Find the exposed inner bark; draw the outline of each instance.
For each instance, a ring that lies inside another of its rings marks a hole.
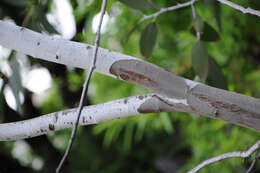
[[[126,81],[140,85],[149,89],[157,93],[168,97],[179,98],[185,98],[186,88],[187,86],[184,79],[181,78],[172,73],[165,70],[164,69],[147,62],[135,60],[120,60],[118,61],[117,61],[112,65],[110,69],[110,73]]]

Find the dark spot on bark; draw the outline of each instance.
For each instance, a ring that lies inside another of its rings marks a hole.
[[[62,112],[62,115],[66,115],[74,111],[76,109],[70,109],[72,110],[67,110]]]
[[[144,113],[142,114],[149,113],[153,113],[154,111],[154,109],[145,109],[139,108],[136,110],[140,113]]]
[[[25,28],[24,27],[20,27],[20,31],[23,31]]]
[[[141,100],[145,97],[142,96],[137,97]]]
[[[88,45],[86,48],[89,49],[92,47]]]
[[[122,78],[124,80],[128,81],[130,78],[131,77],[125,74],[121,74],[119,75],[121,79]]]
[[[86,123],[87,122],[84,116],[82,118],[83,123]]]
[[[219,114],[218,110],[215,110],[214,115],[216,118]]]
[[[130,71],[120,68],[117,70],[112,69],[114,68],[110,68],[110,73],[126,81],[132,82],[143,85],[148,82],[151,85],[156,85],[156,82],[151,79],[148,77],[142,74],[137,73],[133,71]]]
[[[57,111],[54,115],[54,123],[56,123],[58,119],[58,113]]]
[[[40,44],[40,42],[37,42],[37,46],[41,45]]]
[[[90,121],[92,118],[92,116],[89,116]]]
[[[193,95],[200,100],[205,102],[216,109],[226,109],[226,111],[227,111],[238,114],[246,116],[251,118],[251,117],[255,118],[259,118],[260,117],[260,113],[254,112],[252,112],[243,108],[238,105],[230,103],[229,103],[222,101],[216,101],[211,99],[207,97],[202,94],[192,93],[192,95]]]
[[[55,126],[53,124],[49,124],[49,130],[54,131],[55,130]]]
[[[124,104],[127,104],[128,100],[126,99],[124,99]]]
[[[71,125],[73,125],[73,122],[70,122]]]
[[[45,131],[42,129],[39,130],[43,133]]]
[[[56,55],[56,59],[59,59],[59,57],[60,56]]]

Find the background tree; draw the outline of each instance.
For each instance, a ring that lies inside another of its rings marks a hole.
[[[145,21],[134,30],[125,43],[126,37],[142,16],[139,10],[143,9],[134,10],[116,1],[109,1],[107,12],[110,16],[110,21],[102,35],[101,46],[115,51],[119,51],[136,57],[151,56],[147,60],[189,79],[193,79],[196,72],[203,79],[204,71],[200,71],[200,64],[196,65],[196,55],[202,52],[197,48],[193,54],[196,37],[195,31],[200,32],[201,24],[203,20],[205,32],[200,36],[202,40],[208,26],[210,32],[206,38],[217,42],[206,43],[207,51],[216,61],[209,60],[209,65],[218,63],[221,68],[215,65],[215,71],[208,71],[207,83],[217,87],[224,88],[251,96],[259,97],[259,87],[260,83],[259,74],[259,18],[252,15],[245,15],[229,7],[220,5],[214,1],[199,1],[195,5],[197,15],[193,19],[191,8],[183,8],[175,11],[162,14],[155,21],[157,29],[157,38],[154,46],[144,47],[149,43],[145,40],[149,24],[153,19]],[[69,162],[67,172],[74,171],[89,170],[93,172],[103,170],[107,172],[117,172],[122,170],[131,172],[136,171],[164,172],[175,169],[184,171],[193,167],[206,158],[225,152],[240,149],[245,149],[259,139],[259,134],[252,130],[236,126],[219,121],[206,118],[195,119],[183,113],[159,113],[139,116],[115,120],[100,124],[96,126],[80,128],[78,138],[83,140],[76,141],[71,158],[82,158],[76,162]],[[25,115],[37,115],[44,114],[67,108],[72,108],[79,99],[82,84],[85,78],[83,72],[78,69],[69,69],[61,65],[41,61],[30,58],[31,65],[38,65],[48,68],[52,75],[53,83],[47,99],[37,105],[33,100],[36,94],[26,88],[22,89],[18,74],[22,66],[17,53],[8,53],[2,63],[8,62],[12,73],[8,73],[5,69],[1,68],[2,75],[5,80],[2,86],[1,99],[1,113],[3,122],[13,121],[31,117]],[[44,161],[43,172],[56,167],[60,156],[59,152],[65,150],[69,135],[68,130],[41,137],[33,138],[24,142],[20,141],[1,143],[2,155],[5,160],[14,157],[18,158],[20,164],[24,167],[37,169],[36,165]],[[52,2],[38,1],[2,1],[1,6],[3,20],[8,16],[15,20],[17,25],[23,25],[37,31],[47,31],[55,34],[55,29],[48,22],[45,15],[47,11],[52,9]],[[149,90],[97,74],[95,74],[91,84],[94,94],[90,95],[89,102],[95,104],[132,95],[143,94]],[[72,4],[77,26],[77,33],[72,40],[94,44],[94,34],[91,29],[91,24],[100,7],[100,2],[73,1]],[[213,165],[202,170],[206,172],[217,169],[223,172],[243,172],[248,166],[241,164],[241,159],[234,159]],[[16,98],[17,109],[14,111],[6,104],[7,96],[4,97],[4,90],[5,86],[10,86]],[[19,146],[27,147],[23,156],[24,160],[14,154]],[[153,1],[160,7],[173,6],[177,2]],[[11,164],[20,165],[15,162],[7,161],[5,170],[15,167]],[[24,92],[24,104],[19,98],[19,92]],[[148,10],[143,13],[148,15],[154,13],[155,9]],[[249,6],[245,2],[235,2],[240,5]],[[139,51],[138,39],[141,39],[141,51]],[[221,70],[225,76],[218,76]],[[249,0],[250,7],[257,9],[257,6],[252,6]],[[193,21],[195,30],[191,31]],[[153,31],[154,25],[150,25]]]

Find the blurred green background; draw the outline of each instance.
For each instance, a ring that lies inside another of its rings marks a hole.
[[[62,172],[100,172],[145,172],[149,173],[158,172],[166,173],[171,172],[184,172],[194,167],[204,160],[222,153],[239,150],[246,150],[260,138],[259,132],[220,121],[204,117],[196,118],[188,113],[171,113],[149,114],[124,118],[86,127],[80,127],[68,161]],[[0,123],[10,122],[37,117],[41,115],[77,106],[86,72],[82,70],[31,58],[1,47],[0,52],[0,70],[2,78],[0,78]],[[213,0],[200,0],[194,4],[198,15],[218,33],[220,38],[216,41],[204,42],[208,53],[218,64],[227,83],[228,90],[259,98],[260,90],[260,18],[249,14],[244,14],[225,5],[220,4]],[[100,12],[101,0],[86,0],[62,1],[68,5],[58,5],[55,0],[1,0],[0,5],[0,19],[12,21],[18,25],[22,25],[33,30],[50,34],[60,33],[64,38],[83,43],[94,44],[95,36],[94,26],[95,16]],[[195,79],[195,73],[192,67],[191,50],[196,38],[191,31],[193,21],[191,8],[187,7],[162,14],[155,20],[158,30],[156,44],[150,57],[146,60],[184,77],[191,79]],[[67,129],[46,135],[24,140],[0,143],[0,173],[14,172],[54,172],[66,148],[71,130]],[[143,59],[140,52],[139,43],[142,32],[152,19],[144,22],[135,29],[129,37],[129,33],[142,16],[142,12],[136,9],[131,8],[117,0],[108,0],[106,20],[101,36],[101,47]],[[91,81],[88,96],[88,104],[97,104],[125,97],[150,92],[146,89],[99,74],[95,73]],[[229,159],[211,165],[201,170],[202,173],[211,172],[245,172],[249,166],[253,157],[244,160],[240,158]],[[47,77],[46,81],[49,85],[40,91],[36,91],[30,87],[32,83],[23,81],[30,72],[41,69]],[[160,0],[152,0],[159,7],[167,7],[188,1],[182,0],[174,1]],[[255,1],[244,1],[234,0],[233,2],[243,6],[260,9],[259,3]],[[72,9],[67,11],[58,18],[59,9]],[[64,28],[72,27],[70,35],[65,34]],[[158,10],[150,9],[143,14],[152,14]],[[62,25],[62,20],[72,24],[70,26]],[[207,83],[218,86],[218,79],[213,77],[217,82]],[[259,162],[255,168],[255,172],[260,171]],[[70,22],[67,14],[76,21]]]

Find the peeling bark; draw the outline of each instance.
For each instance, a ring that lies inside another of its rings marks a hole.
[[[230,122],[238,125],[251,128],[256,130],[260,130],[260,99],[254,98],[228,91],[211,87],[202,84],[198,85],[189,91],[187,99],[190,106],[201,114],[218,119]]]
[[[117,61],[113,64],[112,65],[110,69],[110,73],[126,81],[140,85],[149,89],[152,91],[165,96],[170,97],[181,99],[179,98],[185,98],[187,87],[185,80],[177,76],[171,72],[169,72],[164,69],[147,62],[136,60],[120,60],[118,61]]]

